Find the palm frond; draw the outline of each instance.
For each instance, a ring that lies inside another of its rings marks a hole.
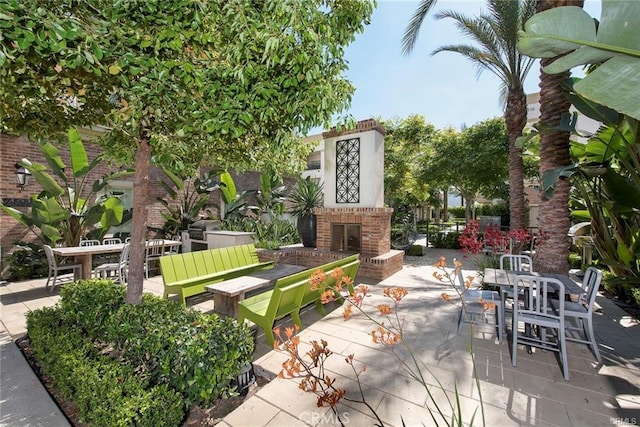
[[[402,40],[402,51],[403,55],[408,56],[413,50],[417,41],[421,27],[428,13],[435,4],[437,0],[421,0],[418,6],[405,30]]]
[[[458,45],[453,45],[435,50],[432,54],[444,51],[457,52],[472,60],[477,66],[484,67],[500,78],[501,82],[507,86],[521,85],[533,63],[532,59],[520,54],[517,48],[517,31],[522,28],[525,17],[529,16],[535,12],[535,0],[508,1],[502,0],[488,0],[489,6],[489,12],[472,18],[452,10],[443,11],[434,15],[435,19],[452,18],[463,35],[467,36],[477,43],[479,47]],[[483,70],[477,70],[479,74]]]

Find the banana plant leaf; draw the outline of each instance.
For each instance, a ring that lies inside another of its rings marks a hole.
[[[18,164],[24,167],[30,172],[32,176],[47,194],[53,197],[57,197],[63,195],[65,191],[56,181],[53,177],[46,172],[46,166],[37,163],[33,164],[26,159],[22,159]]]
[[[566,7],[554,8],[535,15],[525,23],[525,30],[520,32],[518,46],[521,53],[536,58],[550,58],[563,55],[552,63],[544,68],[545,72],[552,74],[563,72],[578,66],[588,64],[601,64],[573,87],[577,93],[589,100],[640,120],[640,105],[637,101],[640,96],[640,38],[637,33],[640,26],[640,1],[621,1],[603,0],[601,20],[597,29],[595,21],[582,9],[577,7]]]
[[[230,173],[225,171],[220,174],[220,178],[221,182],[220,189],[224,203],[229,204],[235,200],[237,196],[237,192],[235,184]]]
[[[68,132],[68,146],[69,146],[72,171],[74,177],[78,177],[85,176],[90,170],[88,158],[84,145],[82,142],[79,132],[74,128],[70,128]],[[94,164],[99,163],[100,157],[99,156],[94,160]]]

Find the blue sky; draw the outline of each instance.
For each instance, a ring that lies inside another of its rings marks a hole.
[[[468,60],[458,54],[446,52],[431,56],[431,52],[438,47],[447,44],[468,44],[469,40],[460,35],[451,19],[436,21],[431,15],[424,20],[418,41],[411,55],[406,57],[401,54],[401,39],[407,24],[418,5],[417,1],[378,0],[378,6],[373,15],[371,24],[365,28],[365,32],[356,36],[356,40],[347,48],[346,57],[349,62],[349,70],[346,75],[356,88],[349,113],[359,121],[373,116],[388,119],[395,117],[402,118],[418,113],[438,128],[450,126],[460,128],[462,124],[470,125],[502,114],[499,96],[500,81],[486,70],[477,78],[477,68]],[[439,0],[432,12],[451,9],[471,16],[478,15],[484,8],[485,0]],[[538,92],[539,67],[536,63],[531,70],[524,87],[527,93]],[[600,0],[586,0],[584,9],[592,16],[600,18]]]

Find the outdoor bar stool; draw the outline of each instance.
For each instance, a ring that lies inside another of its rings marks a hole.
[[[515,271],[519,273],[528,272],[533,272],[533,262],[530,256],[526,255],[508,254],[500,256],[500,269],[504,270]],[[514,294],[514,290],[508,287],[501,287],[501,299],[505,312],[506,310],[506,298],[512,299],[514,304],[516,303]],[[523,298],[523,292],[521,290],[518,296],[519,299]]]

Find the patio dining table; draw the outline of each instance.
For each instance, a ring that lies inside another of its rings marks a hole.
[[[51,248],[54,254],[65,257],[74,257],[75,262],[82,264],[82,277],[75,277],[75,279],[90,279],[92,270],[92,259],[93,255],[98,254],[121,253],[125,245],[123,242],[119,244],[112,244],[88,246],[60,247]],[[182,242],[178,241],[165,239],[163,242],[165,248],[167,247],[180,246]]]
[[[580,295],[585,293],[584,289],[580,286],[568,276],[563,274],[553,273],[529,272],[521,272],[492,268],[485,268],[483,281],[488,284],[498,286],[501,288],[513,288],[518,275],[536,276],[556,279],[563,283],[564,287],[564,291],[566,295]]]
[[[575,282],[567,275],[555,273],[527,272],[520,272],[501,269],[489,268],[485,268],[483,282],[487,284],[499,286],[502,293],[503,288],[509,288],[513,290],[518,275],[534,276],[557,279],[564,285],[564,290],[565,296],[574,295],[580,295],[585,293],[584,289]],[[525,335],[531,335],[531,325],[525,324]],[[528,354],[532,354],[531,346],[526,346]],[[525,301],[529,300],[525,296]],[[525,293],[528,291],[525,288]]]

